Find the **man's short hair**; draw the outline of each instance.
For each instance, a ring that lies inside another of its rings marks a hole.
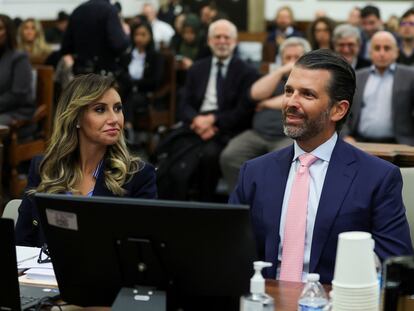
[[[347,100],[349,103],[349,108],[346,115],[336,123],[336,128],[338,132],[345,122],[351,108],[356,86],[355,72],[351,65],[340,55],[328,49],[318,49],[305,54],[298,59],[295,66],[311,70],[326,70],[330,72],[331,76],[327,90],[330,100],[331,106],[342,100]]]
[[[412,15],[414,15],[414,8],[412,8],[408,9],[402,16],[401,15],[400,22],[404,19]]]
[[[237,39],[238,31],[237,32],[237,27],[230,21],[226,19],[220,19],[211,23],[208,29],[208,37],[212,37],[214,33],[215,27],[216,29],[217,24],[224,22],[228,23],[230,30],[230,34],[232,37]]]
[[[378,7],[371,5],[366,5],[361,11],[361,18],[365,18],[369,16],[374,15],[379,19],[381,19],[380,11]]]
[[[280,55],[284,56],[283,55],[284,51],[287,47],[294,46],[301,46],[303,49],[304,53],[307,53],[311,51],[311,48],[309,43],[306,39],[299,37],[290,37],[283,41],[279,48],[280,52]]]
[[[361,40],[360,30],[356,27],[350,24],[341,24],[335,28],[333,35],[333,41],[335,45],[337,41],[341,39],[350,37],[355,38],[360,44]]]

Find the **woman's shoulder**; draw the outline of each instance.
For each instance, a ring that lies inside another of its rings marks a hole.
[[[139,161],[139,167],[137,171],[133,173],[132,177],[129,182],[125,185],[125,189],[129,192],[130,196],[134,197],[149,198],[157,198],[156,178],[155,167],[151,164],[143,161]]]
[[[134,177],[136,176],[140,176],[141,174],[141,177],[150,175],[155,174],[155,167],[151,164],[142,160],[139,160],[138,163],[138,170],[134,173]]]

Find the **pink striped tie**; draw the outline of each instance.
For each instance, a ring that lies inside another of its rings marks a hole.
[[[282,251],[282,258],[280,276],[280,280],[300,282],[302,278],[305,238],[308,200],[310,173],[309,175],[309,166],[313,164],[318,158],[310,154],[306,153],[300,156],[299,155],[300,166],[296,173],[294,181],[292,185],[291,192],[288,204],[286,220],[285,221],[284,235]]]

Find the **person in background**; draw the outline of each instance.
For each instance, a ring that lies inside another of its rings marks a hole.
[[[19,27],[18,32],[17,40],[18,44],[18,49],[27,52],[27,53],[32,64],[44,64],[47,58],[52,51],[51,47],[46,43],[44,35],[43,29],[39,21],[32,18],[27,18],[29,19],[24,20]]]
[[[182,30],[180,34],[180,39],[175,41],[174,45],[172,47],[175,52],[177,56],[177,61],[178,69],[183,70],[188,70],[192,65],[194,61],[198,58],[201,46],[200,29],[200,22],[197,16],[193,14],[189,14],[184,21],[183,24]]]
[[[353,26],[358,28],[358,30],[361,26],[361,10],[359,7],[355,6],[350,11],[348,15],[347,22],[348,23]]]
[[[37,156],[32,160],[29,175],[27,189],[19,210],[19,215],[16,226],[16,241],[18,245],[35,246],[40,247],[45,242],[33,196],[34,193],[47,193],[89,196],[111,196],[155,199],[157,195],[154,168],[129,152],[124,140],[123,131],[124,120],[121,99],[116,89],[115,80],[111,77],[89,74],[76,77],[63,92],[57,107],[52,135],[44,157]]]
[[[255,69],[240,59],[233,53],[237,43],[237,27],[228,20],[221,19],[210,24],[208,36],[208,42],[214,56],[197,61],[189,69],[180,104],[181,120],[192,130],[190,141],[194,137],[200,141],[201,149],[198,164],[195,171],[200,180],[199,189],[199,199],[203,201],[214,201],[215,191],[220,174],[219,157],[221,152],[231,138],[249,126],[252,111],[245,102],[247,90],[257,78],[258,74]],[[182,174],[173,174],[170,182],[184,190],[184,197],[187,189]]]
[[[348,62],[330,50],[316,50],[303,55],[295,64],[286,83],[283,101],[283,125],[285,134],[295,140],[293,145],[246,162],[241,168],[238,183],[229,200],[230,204],[245,204],[250,206],[250,214],[260,259],[275,263],[272,267],[264,270],[264,276],[268,278],[299,282],[307,279],[308,273],[318,273],[322,283],[330,283],[333,278],[338,237],[340,233],[348,231],[361,231],[370,232],[375,243],[375,252],[382,262],[390,256],[412,255],[413,251],[408,223],[402,198],[402,179],[400,169],[391,163],[366,153],[342,140],[338,135],[351,107],[356,84],[354,71]]]
[[[295,62],[305,53],[309,52],[311,49],[309,42],[303,38],[295,37],[290,37],[283,42],[280,47],[280,51],[282,66],[258,80],[250,87],[249,97],[256,109],[253,119],[252,129],[246,130],[232,139],[220,155],[220,163],[222,172],[228,186],[229,192],[233,190],[236,184],[239,171],[242,164],[246,161],[269,152],[286,146],[292,143],[291,139],[285,136],[282,125],[282,103],[284,88],[287,78]]]
[[[116,76],[121,70],[118,60],[128,47],[130,42],[127,34],[123,28],[116,8],[107,0],[90,0],[79,5],[72,13],[69,20],[68,27],[65,33],[61,48],[61,55],[71,55],[73,59],[73,74],[93,73],[106,74],[110,73]]]
[[[414,145],[414,69],[409,66],[397,64],[398,50],[396,39],[390,32],[378,31],[371,39],[371,53],[372,67],[358,70],[356,76],[357,86],[354,101],[344,134],[349,142],[355,141],[385,143],[394,143]]]
[[[136,114],[148,114],[148,93],[155,91],[161,82],[163,71],[163,58],[155,49],[153,38],[151,24],[144,22],[131,25],[131,40],[133,43],[133,48],[127,59],[128,73],[125,80],[122,81],[123,92],[126,99],[124,106],[125,128],[128,143],[133,144],[134,140],[134,121]]]
[[[33,77],[32,70],[28,56],[25,52],[17,51],[16,33],[13,21],[6,15],[0,14],[0,124],[5,125],[10,125],[16,120],[27,120],[31,119],[35,110],[35,103],[33,95],[32,83]],[[22,128],[25,133],[21,133],[22,137],[31,135],[33,128]]]
[[[158,19],[167,23],[173,26],[176,18],[181,14],[184,12],[184,8],[182,4],[181,5],[182,0],[167,0],[167,2],[160,6],[159,10],[158,11]]]
[[[56,23],[53,27],[46,29],[45,33],[45,37],[46,41],[50,44],[56,44],[60,46],[61,43],[63,39],[64,34],[67,28],[69,19],[69,15],[65,12],[61,10],[58,14],[57,18]]]
[[[335,26],[335,22],[331,19],[327,17],[323,16],[315,19],[310,25],[308,29],[308,39],[310,43],[313,50],[320,49],[329,49],[333,50],[333,44],[332,39]]]
[[[149,3],[145,3],[142,8],[142,14],[146,17],[148,21],[151,25],[153,34],[153,38],[155,45],[156,50],[160,50],[162,48],[169,48],[171,40],[175,33],[173,27],[169,24],[156,18],[157,16],[156,10],[153,4]]]
[[[267,41],[272,42],[278,47],[286,38],[293,37],[302,37],[302,35],[294,26],[294,17],[292,9],[288,6],[282,6],[277,10],[273,25],[268,34]]]
[[[399,26],[398,33],[401,39],[401,42],[399,48],[399,55],[397,61],[397,63],[408,65],[414,65],[414,9],[412,8],[404,13],[401,18]]]
[[[334,50],[348,61],[355,70],[367,67],[371,65],[370,61],[363,58],[359,55],[361,40],[360,30],[356,27],[349,24],[341,24],[335,28],[333,35],[333,40]]]
[[[370,59],[370,53],[369,49],[371,45],[370,42],[373,35],[378,31],[383,30],[383,23],[381,17],[380,11],[378,7],[371,5],[366,5],[361,11],[361,28],[362,32],[361,35],[362,39],[361,44],[360,56],[365,59]]]

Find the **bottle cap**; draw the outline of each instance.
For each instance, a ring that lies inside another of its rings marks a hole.
[[[320,275],[316,273],[309,273],[307,279],[307,280],[311,282],[315,282],[319,281],[320,277]]]

